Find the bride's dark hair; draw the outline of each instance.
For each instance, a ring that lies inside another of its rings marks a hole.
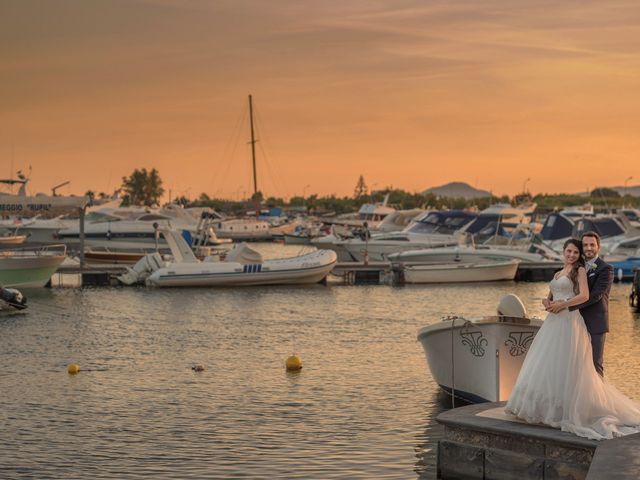
[[[579,252],[579,257],[577,261],[573,264],[571,271],[568,276],[573,284],[573,290],[576,295],[580,293],[579,289],[578,276],[578,272],[579,268],[585,266],[582,243],[579,239],[574,238],[570,238],[563,244],[563,252],[570,244],[575,246]]]

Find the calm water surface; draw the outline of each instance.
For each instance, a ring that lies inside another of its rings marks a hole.
[[[416,334],[419,328],[454,313],[473,316],[493,313],[501,295],[512,291],[520,296],[531,313],[541,316],[540,300],[546,293],[546,284],[495,283],[478,286],[433,286],[417,287],[361,286],[262,287],[226,289],[155,290],[143,288],[57,289],[28,292],[30,305],[28,313],[0,316],[0,478],[419,478],[435,478],[435,449],[443,430],[433,419],[447,407],[431,379]],[[640,400],[640,320],[627,305],[630,285],[614,285],[611,302],[612,332],[608,338],[605,367],[609,379],[628,395]],[[283,360],[295,351],[305,364],[301,373],[286,373]],[[65,370],[69,363],[79,363],[84,371],[72,377]],[[190,368],[201,363],[206,370],[196,374]]]

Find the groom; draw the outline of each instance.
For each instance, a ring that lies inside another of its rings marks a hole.
[[[608,310],[609,296],[614,276],[613,267],[599,258],[600,246],[600,237],[596,232],[588,231],[583,234],[581,238],[587,274],[589,293],[589,301],[569,309],[572,310],[579,309],[591,338],[594,365],[598,373],[603,377],[603,358],[605,338],[609,328]]]

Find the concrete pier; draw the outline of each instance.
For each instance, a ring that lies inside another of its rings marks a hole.
[[[575,436],[550,427],[526,424],[504,413],[504,402],[472,405],[450,410],[439,415],[437,421],[445,426],[445,438],[438,443],[438,478],[447,479],[469,479],[510,478],[522,480],[535,479],[585,479],[599,442]]]
[[[450,410],[439,415],[437,421],[445,426],[444,438],[438,444],[438,479],[515,479],[520,480],[541,479],[590,480],[620,479],[624,480],[640,478],[640,434],[603,441],[590,440],[546,426],[528,424],[504,412],[505,402],[470,405]]]

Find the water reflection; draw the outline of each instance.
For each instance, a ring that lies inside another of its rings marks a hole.
[[[344,287],[153,290],[142,288],[56,289],[29,293],[30,308],[25,313],[0,317],[0,421],[0,478],[13,478],[25,474],[35,478],[268,478],[435,478],[437,443],[444,429],[434,419],[451,406],[451,399],[432,382],[416,331],[450,313],[465,315],[491,314],[502,294],[515,291],[532,313],[541,316],[540,300],[546,292],[546,285],[508,283],[466,287],[391,288],[386,286]],[[611,307],[612,328],[605,355],[607,377],[629,395],[640,399],[640,373],[629,367],[639,361],[640,318],[627,307],[628,285],[614,286]],[[284,362],[291,353],[299,354],[304,366],[300,372],[286,372]],[[68,363],[79,363],[85,370],[73,377],[65,373]],[[192,365],[204,365],[204,372],[193,372]]]

